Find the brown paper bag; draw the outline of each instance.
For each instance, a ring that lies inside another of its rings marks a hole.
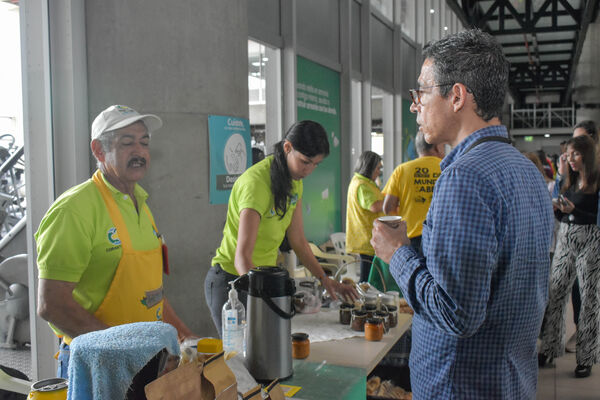
[[[273,400],[285,400],[285,395],[283,391],[283,390],[279,384],[279,379],[276,379],[268,385],[265,389],[269,396],[268,399]]]
[[[220,400],[237,400],[237,382],[234,374],[225,362],[224,355],[224,351],[210,358],[204,363],[204,367],[202,373],[202,400],[212,400],[216,398]]]
[[[148,400],[185,400],[199,398],[201,391],[201,387],[203,364],[189,363],[181,366],[157,379],[145,386],[145,393]]]
[[[263,400],[261,392],[262,392],[262,390],[261,385],[258,385],[242,395],[242,400]]]

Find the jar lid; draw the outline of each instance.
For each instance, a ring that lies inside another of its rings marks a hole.
[[[342,303],[340,306],[341,309],[353,309],[354,307],[354,305],[349,303]]]
[[[68,387],[68,381],[63,378],[49,378],[42,380],[38,381],[32,384],[31,387],[32,392],[47,392],[58,391],[64,389]]]
[[[377,310],[376,315],[380,317],[384,317],[388,315],[388,312],[386,311],[378,311]]]
[[[292,333],[292,340],[295,341],[303,341],[308,340],[309,335],[307,333],[303,333],[297,332],[296,333]]]
[[[221,339],[211,338],[203,338],[199,339],[196,345],[197,352],[202,353],[206,353],[213,354],[220,353],[223,349],[223,344]]]
[[[375,325],[380,324],[384,321],[381,320],[381,318],[368,318],[366,321],[366,323]]]
[[[371,311],[376,309],[377,307],[376,305],[368,304],[366,304],[365,307],[366,310]]]
[[[366,311],[360,310],[358,310],[354,309],[353,311],[352,309],[352,314],[358,316],[364,316],[366,315]]]
[[[397,307],[395,306],[387,306],[387,308],[388,312],[392,312],[397,311]]]

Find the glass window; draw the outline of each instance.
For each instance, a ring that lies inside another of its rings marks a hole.
[[[281,138],[281,106],[280,95],[281,91],[280,80],[280,54],[278,50],[254,41],[248,40],[248,80],[249,102],[249,119],[251,131],[253,154],[257,159],[271,152],[271,146]]]
[[[372,8],[376,9],[391,22],[393,21],[393,0],[371,0],[371,2]]]
[[[443,36],[445,36],[451,34],[453,29],[453,13],[451,8],[446,5],[445,16],[444,22],[442,27],[443,31]]]
[[[415,27],[416,11],[416,7],[415,0],[400,0],[400,19],[401,29],[403,33],[407,35],[411,39],[416,41],[416,31]]]
[[[362,108],[362,85],[361,81],[352,79],[351,84],[351,127],[351,144],[350,171],[353,171],[362,149]]]
[[[426,1],[416,1],[416,28],[417,42],[423,45],[426,43],[426,39],[425,34],[427,22],[425,11],[426,5]]]
[[[371,151],[378,153],[383,157],[384,171],[383,175],[385,179],[390,176],[394,166],[393,135],[393,98],[392,94],[374,86],[371,91]],[[386,154],[384,150],[386,148],[389,150]]]
[[[0,2],[0,52],[1,56],[0,73],[0,162],[3,166],[3,171],[0,175],[0,238],[5,238],[18,233],[10,231],[26,216],[25,183],[25,169],[23,151],[24,141],[23,128],[20,33],[20,10],[17,2]],[[15,153],[22,154],[16,159]]]

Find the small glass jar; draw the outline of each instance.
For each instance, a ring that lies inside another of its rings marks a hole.
[[[354,309],[354,305],[346,303],[342,303],[339,310],[340,316],[340,320],[339,318],[340,323],[344,325],[348,325],[351,323],[352,315],[352,310]]]
[[[304,359],[308,357],[310,353],[310,343],[308,339],[308,334],[304,333],[292,333],[292,357],[295,359]]]
[[[388,332],[390,327],[389,319],[389,315],[388,311],[386,311],[380,310],[382,311],[377,311],[375,314],[376,317],[381,319],[383,321],[384,325],[384,333]]]
[[[384,293],[388,295],[392,295],[394,299],[394,306],[398,306],[399,305],[400,293],[397,291],[388,291]]]
[[[364,307],[365,310],[367,314],[367,318],[370,318],[374,317],[377,310],[376,305],[366,304]]]
[[[379,300],[381,305],[384,306],[392,306],[396,305],[395,299],[393,295],[391,294],[386,293],[382,293],[380,294],[379,295]]]
[[[364,304],[365,306],[370,305],[377,306],[377,302],[378,298],[377,294],[371,293],[366,293],[364,296]]]
[[[361,310],[353,310],[352,313],[351,328],[352,330],[361,332],[364,331],[364,326],[366,319],[366,312]]]
[[[371,341],[377,341],[381,340],[383,336],[384,326],[383,321],[379,318],[369,318],[365,323],[364,327],[365,335],[365,339]]]
[[[388,306],[389,321],[389,325],[391,329],[397,326],[398,322],[398,314],[397,307],[395,306]]]
[[[303,292],[298,292],[294,294],[293,301],[296,312],[302,312],[302,311],[305,307],[305,293]]]

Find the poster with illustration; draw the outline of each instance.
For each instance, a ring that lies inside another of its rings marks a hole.
[[[222,116],[208,115],[209,131],[210,163],[210,204],[227,204],[233,185],[239,176],[250,166],[252,161],[250,128],[248,119],[228,116]]]

